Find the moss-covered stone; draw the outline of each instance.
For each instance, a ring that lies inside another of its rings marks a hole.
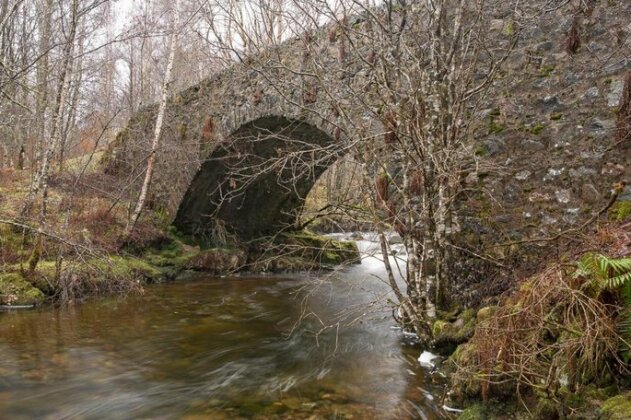
[[[497,309],[497,306],[487,306],[489,307],[484,307],[478,310],[476,317],[477,322],[484,322],[491,318],[495,313]]]
[[[478,352],[476,347],[470,341],[457,346],[455,350],[449,358],[443,363],[443,367],[449,372],[454,372],[460,366],[466,366],[470,365],[476,360]],[[469,398],[479,398],[480,395],[481,385],[479,378],[472,376],[452,377],[452,390],[455,397],[460,399]]]
[[[449,322],[441,320],[435,321],[432,327],[433,340],[434,350],[441,354],[446,355],[453,353],[458,345],[467,341],[473,334],[476,323],[476,312],[472,309],[467,309],[461,313],[454,322]]]
[[[200,246],[191,246],[184,243],[177,239],[170,237],[170,241],[161,246],[148,249],[142,255],[142,259],[157,267],[181,269],[186,268],[190,261],[200,253]]]
[[[601,409],[601,418],[604,420],[626,420],[631,419],[631,392],[627,392],[627,393],[616,396],[605,401]]]
[[[432,333],[434,337],[437,337],[441,335],[450,325],[450,323],[445,321],[440,320],[436,320],[433,325],[432,328]]]
[[[558,418],[558,414],[557,405],[554,401],[544,398],[540,398],[538,402],[534,412],[535,418],[542,419],[551,419]]]
[[[475,420],[488,419],[487,414],[485,409],[482,404],[477,404],[470,407],[465,410],[458,416],[458,420]]]
[[[356,243],[351,241],[341,241],[332,239],[328,237],[315,234],[305,230],[305,231],[283,235],[284,249],[280,250],[280,254],[288,254],[294,256],[298,256],[323,265],[337,265],[347,263],[359,263],[361,259]]]
[[[26,305],[36,305],[40,304],[44,301],[45,297],[41,290],[35,287],[23,278],[25,277],[18,273],[9,273],[7,274],[0,274],[0,305],[7,305],[21,306]]]
[[[233,272],[240,270],[246,265],[246,254],[244,251],[237,249],[214,248],[202,251],[188,259],[186,263],[186,268],[217,274]]]
[[[619,201],[614,204],[609,211],[608,215],[611,220],[620,221],[626,221],[631,215],[631,201]]]

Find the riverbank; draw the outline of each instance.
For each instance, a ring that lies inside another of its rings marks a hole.
[[[237,241],[228,241],[218,244],[183,236],[173,229],[160,209],[147,208],[132,235],[122,243],[120,237],[125,226],[130,197],[114,190],[114,184],[95,168],[87,172],[82,169],[78,174],[71,171],[60,174],[51,179],[45,223],[40,216],[19,218],[20,206],[27,190],[29,179],[24,171],[3,171],[0,184],[0,306],[28,307],[49,303],[81,302],[92,297],[116,294],[140,293],[144,285],[168,281],[187,271],[203,272],[215,275],[225,275],[237,272],[255,273],[329,269],[339,265],[359,262],[360,257],[355,244],[318,235],[306,230],[279,234],[275,237],[245,244]],[[42,210],[42,203],[37,201],[31,214],[38,215]]]
[[[198,244],[190,244],[173,234],[166,235],[160,243],[146,248],[107,254],[85,258],[73,258],[66,261],[60,266],[56,260],[41,259],[36,265],[32,263],[32,256],[25,262],[5,265],[0,276],[0,304],[4,306],[36,306],[46,302],[65,301],[81,301],[91,297],[140,292],[144,285],[172,280],[187,271],[219,275],[227,275],[237,273],[278,273],[311,270],[330,270],[340,265],[361,262],[355,243],[335,240],[304,231],[283,235],[272,243],[251,246],[249,250],[238,248],[205,247]],[[5,239],[17,234],[6,228],[0,231]]]
[[[558,260],[529,277],[515,280],[517,285],[514,290],[501,296],[488,297],[490,305],[477,309],[456,308],[452,313],[442,313],[433,326],[435,351],[447,356],[442,365],[442,372],[451,378],[450,405],[466,408],[458,419],[631,419],[631,262],[629,254],[630,235],[627,231],[628,222],[611,222],[603,225],[581,244],[579,248],[560,256]]]

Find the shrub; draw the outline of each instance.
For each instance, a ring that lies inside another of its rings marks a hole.
[[[479,323],[472,339],[454,358],[457,368],[453,383],[461,394],[478,394],[486,399],[492,394],[519,394],[528,391],[559,401],[559,390],[563,387],[573,390],[582,385],[605,380],[611,372],[626,371],[626,364],[620,356],[620,343],[626,342],[615,327],[622,318],[622,308],[612,297],[620,276],[630,271],[618,271],[627,268],[627,260],[623,263],[607,260],[603,270],[603,258],[589,257],[580,262],[578,270],[573,272],[562,266],[556,266],[523,283],[519,291],[495,312],[488,320]]]

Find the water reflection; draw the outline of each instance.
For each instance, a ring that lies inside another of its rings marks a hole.
[[[47,310],[0,314],[0,417],[21,419],[42,418],[340,418],[441,418],[430,391],[440,392],[417,365],[418,350],[404,344],[399,332],[393,329],[389,311],[383,304],[387,298],[387,287],[375,276],[380,274],[381,265],[376,259],[370,259],[333,277],[298,275],[285,278],[271,277],[203,278],[150,287],[144,295],[123,299],[108,299],[62,310]]]

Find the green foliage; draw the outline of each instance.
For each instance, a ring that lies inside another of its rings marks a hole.
[[[619,420],[628,419],[629,413],[631,413],[631,392],[619,395],[608,400],[602,405],[601,412],[601,418],[611,420]]]
[[[631,201],[621,201],[616,203],[611,212],[609,217],[616,221],[623,221],[628,219],[631,215]]]
[[[500,133],[504,130],[504,126],[496,122],[495,118],[491,118],[489,122],[488,133],[491,134],[496,134]]]
[[[540,68],[540,76],[543,77],[548,77],[554,72],[555,68],[555,66],[553,65],[547,65]]]
[[[586,254],[579,262],[574,277],[584,277],[591,278],[595,281],[597,286],[603,287],[607,290],[618,291],[621,299],[624,305],[624,312],[620,315],[619,330],[623,341],[622,346],[622,356],[628,364],[631,359],[631,258],[627,257],[614,259],[601,254]]]
[[[530,132],[535,135],[538,135],[544,130],[545,126],[544,124],[537,124],[532,127],[531,126]]]
[[[161,227],[166,230],[170,225],[171,221],[171,218],[167,209],[163,206],[159,206],[155,211],[155,215]]]
[[[625,286],[631,284],[631,258],[627,257],[623,258],[614,259],[601,254],[590,254],[585,254],[578,264],[577,270],[574,274],[574,277],[592,277],[598,282],[604,285],[605,288],[610,290],[617,289],[619,290]]]
[[[5,274],[0,274],[0,304],[5,305],[36,305],[42,303],[45,297],[41,290],[37,289],[32,285],[19,273],[7,273]]]

